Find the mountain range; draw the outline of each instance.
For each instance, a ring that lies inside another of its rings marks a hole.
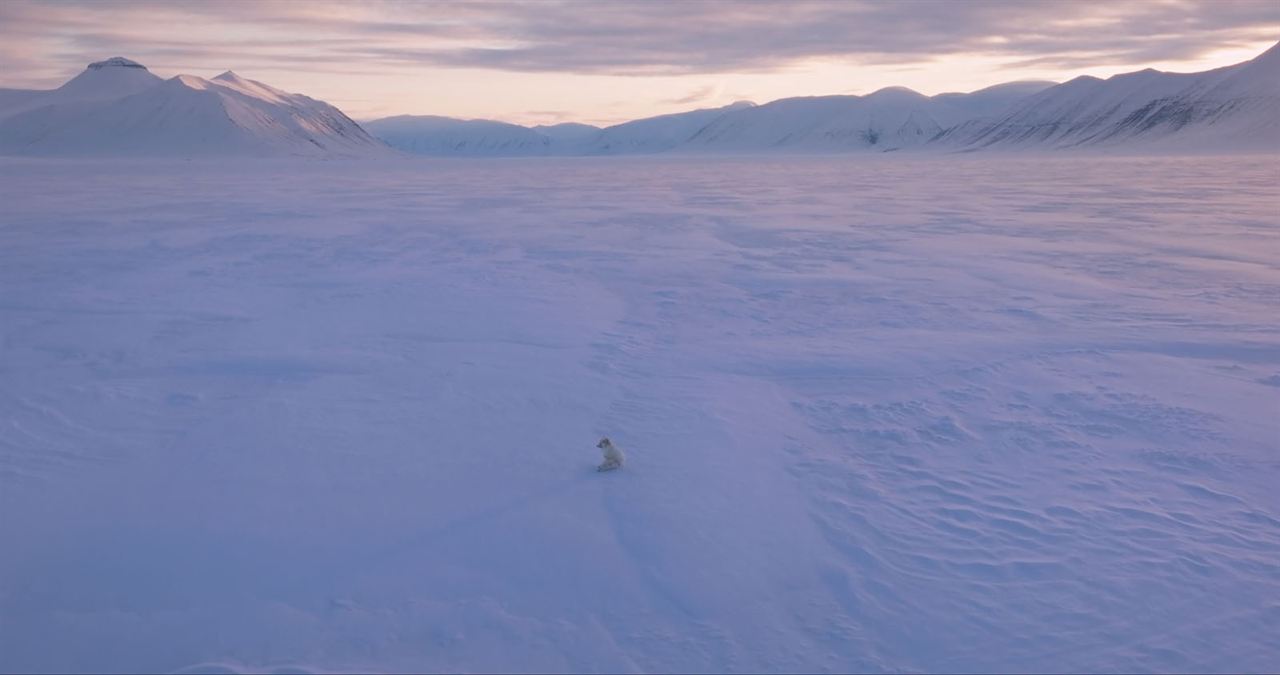
[[[1082,76],[1064,83],[1012,82],[973,92],[926,96],[906,88],[890,87],[870,94],[786,98],[759,105],[747,102],[641,119],[603,128],[574,123],[529,127],[497,121],[402,115],[357,123],[330,104],[241,77],[229,71],[209,80],[185,74],[162,80],[137,62],[117,57],[94,63],[56,90],[0,89],[0,154],[47,156],[242,156],[379,157],[412,154],[448,157],[585,155],[665,153],[787,153],[1036,151],[1073,149],[1218,152],[1280,152],[1280,47],[1279,43],[1250,61],[1199,73],[1169,73],[1149,69],[1104,79]]]
[[[1082,76],[1027,98],[997,120],[970,120],[941,132],[930,144],[940,149],[982,150],[987,149],[1053,149],[1126,147],[1134,149],[1216,151],[1257,150],[1280,152],[1280,42],[1250,61],[1201,73],[1170,73],[1148,69],[1104,79]]]
[[[309,97],[287,93],[228,71],[210,80],[185,74],[162,80],[137,62],[117,57],[88,65],[87,69],[57,89],[49,91],[0,90],[0,154],[48,156],[240,156],[261,157],[286,156],[339,157],[392,155],[396,154],[335,107]]]

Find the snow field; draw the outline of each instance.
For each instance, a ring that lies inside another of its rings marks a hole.
[[[417,671],[1269,671],[1279,662],[1280,598],[1280,303],[1279,162],[1268,158],[665,158],[355,162],[190,162],[0,161],[0,671]],[[597,474],[599,436],[608,434],[628,456],[625,470]]]

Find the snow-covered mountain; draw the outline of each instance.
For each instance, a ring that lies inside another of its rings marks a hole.
[[[30,108],[30,103],[40,97],[49,93],[44,91],[7,88],[0,88],[0,119]]]
[[[163,81],[138,63],[117,57],[93,64],[59,89],[47,92],[0,95],[0,154],[70,156],[314,156],[318,157],[383,155],[394,153],[334,106],[302,95],[288,93],[227,71],[211,80],[183,74]]]
[[[604,128],[589,125],[569,123],[531,128],[492,120],[469,120],[431,116],[397,116],[366,122],[365,127],[374,135],[392,147],[411,153],[438,156],[509,156],[638,154],[664,152],[682,145],[709,123],[728,113],[753,106],[746,101],[719,108],[703,109],[639,119]]]
[[[593,125],[569,122],[552,125],[541,125],[532,127],[533,130],[546,136],[559,145],[569,145],[589,142],[601,132],[601,128]]]
[[[1033,95],[1058,84],[1051,81],[1016,81],[996,85],[967,93],[943,93],[931,97],[931,101],[945,111],[943,115],[953,115],[964,120],[987,119],[1002,116],[1008,112],[1011,107]]]
[[[184,74],[164,81],[134,61],[118,57],[97,62],[59,88],[47,91],[0,89],[0,154],[179,156],[378,156],[401,151],[434,156],[520,156],[641,154],[645,153],[876,152],[912,149],[943,152],[1006,149],[1128,148],[1167,151],[1280,151],[1280,48],[1278,44],[1251,61],[1202,73],[1168,73],[1148,69],[1103,80],[1086,76],[1058,85],[1046,82],[1013,82],[973,92],[927,96],[902,87],[885,88],[871,94],[785,98],[758,106],[748,102],[634,120],[604,128],[574,123],[529,127],[489,120],[465,120],[433,116],[396,116],[368,122],[366,130],[329,104],[226,73],[209,80]]]
[[[741,102],[719,108],[703,109],[639,119],[604,128],[583,124],[567,123],[548,126],[528,127],[491,120],[469,120],[432,116],[397,116],[365,122],[365,126],[372,134],[393,147],[411,153],[438,156],[509,156],[638,154],[663,152],[680,146],[709,123],[730,112],[752,106],[749,102]]]
[[[758,106],[749,102],[651,117],[622,123],[602,129],[588,125],[566,124],[530,128],[491,120],[463,120],[440,117],[399,116],[365,123],[370,132],[393,147],[417,154],[459,156],[592,155],[642,154],[668,152],[818,151],[887,150],[924,144],[955,123],[1002,114],[1014,103],[1053,84],[1048,82],[1015,82],[965,94],[944,94],[929,98],[905,88],[887,88],[866,96],[832,96],[789,98]]]
[[[583,149],[586,154],[616,154],[655,153],[673,149],[686,143],[709,124],[733,112],[748,109],[756,104],[749,102],[741,101],[724,107],[702,109],[635,120],[606,128]]]
[[[886,151],[925,144],[945,129],[968,120],[978,119],[1002,112],[1015,102],[1052,84],[1044,82],[1018,82],[966,94],[946,94],[930,97],[902,87],[885,88],[865,96],[830,96],[787,98],[725,114],[699,130],[680,149],[684,151],[716,152],[779,151],[838,152],[856,150]]]
[[[112,58],[89,64],[86,69],[57,89],[45,90],[0,89],[0,120],[8,117],[43,106],[115,99],[143,91],[160,83],[162,79],[152,73],[139,63],[120,57]]]
[[[999,120],[971,121],[947,130],[934,142],[937,146],[970,151],[984,149],[1144,148],[1207,151],[1259,150],[1280,152],[1280,43],[1250,61],[1200,73],[1171,73],[1148,69],[1101,79],[1084,75],[1029,97]]]
[[[466,120],[446,117],[401,115],[367,122],[363,125],[372,134],[394,148],[410,153],[437,156],[534,156],[551,154],[552,140],[548,135],[523,126],[490,120]]]
[[[81,73],[63,85],[56,91],[63,100],[106,100],[140,92],[159,83],[162,79],[153,74],[143,64],[121,57],[114,57],[98,62],[92,63]]]
[[[928,96],[900,87],[885,88],[865,96],[824,96],[781,99],[758,106],[746,103],[635,120],[603,129],[580,125],[528,128],[496,122],[429,118],[433,124],[420,124],[418,144],[434,155],[522,155],[545,154],[601,155],[670,152],[708,153],[763,152],[875,152],[911,149],[946,152],[996,148],[1058,149],[1098,145],[1179,150],[1280,150],[1280,44],[1249,62],[1202,73],[1180,74],[1147,70],[1107,78],[1081,77],[1059,85],[1049,82],[1012,82],[968,93],[950,93]],[[424,152],[375,123],[370,125],[382,139],[410,151]]]

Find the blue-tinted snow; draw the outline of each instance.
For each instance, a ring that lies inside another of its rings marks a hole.
[[[819,671],[1269,671],[1280,663],[1280,577],[1280,164],[1273,158],[855,158],[273,163],[0,161],[0,671]],[[602,433],[628,453],[624,471],[596,474]]]

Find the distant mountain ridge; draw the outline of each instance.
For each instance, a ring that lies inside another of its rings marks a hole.
[[[1064,83],[1012,82],[972,92],[927,96],[903,87],[890,87],[868,94],[785,98],[759,105],[748,102],[644,118],[606,127],[569,123],[529,127],[497,121],[402,115],[359,124],[330,104],[225,72],[210,80],[185,74],[162,80],[140,63],[119,56],[96,62],[58,88],[49,90],[0,89],[0,154],[49,156],[308,157],[386,157],[404,153],[443,157],[576,156],[666,153],[796,153],[1032,151],[1086,149],[1137,151],[1280,152],[1280,47],[1278,43],[1248,62],[1198,73],[1169,73],[1148,69],[1101,79],[1084,75]]]
[[[661,152],[683,147],[703,129],[721,119],[755,107],[755,103],[740,101],[723,107],[703,109],[680,113],[664,115],[626,122],[603,129],[588,147],[588,154],[625,154]]]
[[[438,156],[515,156],[648,154],[664,152],[750,152],[773,151],[810,152],[885,151],[922,145],[952,125],[1001,113],[1014,102],[1053,85],[1049,82],[1015,82],[965,94],[951,93],[928,97],[903,87],[886,88],[865,96],[849,95],[787,98],[760,105],[742,101],[723,107],[701,109],[629,121],[605,128],[576,125],[572,133],[566,133],[563,125],[531,128],[492,120],[463,120],[434,116],[398,116],[366,122],[364,127],[388,144],[406,152]]]
[[[968,151],[995,149],[1008,150],[1129,147],[1133,148],[1203,150],[1249,150],[1280,151],[1280,43],[1250,61],[1200,73],[1169,73],[1150,69],[1117,75],[1105,80],[1082,76],[1029,97],[998,120],[973,120],[947,130],[935,140],[938,147]]]
[[[727,113],[753,105],[744,101],[720,108],[704,109],[640,119],[604,128],[572,123],[531,128],[492,120],[468,120],[436,116],[395,116],[366,122],[364,126],[373,134],[394,148],[410,153],[437,156],[524,156],[644,154],[668,151],[682,144],[713,120]]]
[[[1038,149],[1111,148],[1280,152],[1280,47],[1279,43],[1251,61],[1200,73],[1167,73],[1149,69],[1102,79],[1083,76],[1058,85],[1050,82],[1011,82],[972,92],[926,96],[902,87],[889,87],[864,96],[841,95],[786,98],[759,105],[744,103],[630,121],[564,140],[535,128],[473,119],[448,126],[435,117],[432,124],[403,123],[394,135],[381,132],[381,120],[367,123],[376,136],[407,152],[419,152],[415,147],[431,147],[435,155],[594,155],[656,153],[829,153],[902,151],[943,152]],[[507,142],[497,143],[487,125],[501,125]],[[467,138],[469,129],[485,131],[485,137]],[[440,137],[448,127],[447,143]]]
[[[679,150],[690,152],[758,152],[774,150],[801,152],[887,151],[922,146],[946,129],[968,120],[979,119],[1002,112],[1015,102],[1052,85],[1043,81],[1002,85],[967,94],[946,94],[930,97],[903,87],[886,88],[864,96],[827,96],[783,99],[725,115],[700,129]]]
[[[490,120],[464,120],[446,117],[401,115],[367,122],[363,125],[369,132],[394,148],[410,153],[434,156],[502,156],[545,155],[550,153],[552,139],[543,133],[523,126]]]
[[[1014,101],[1053,85],[1047,82],[1016,82],[965,94],[942,94],[931,98],[901,87],[883,89],[866,96],[831,96],[788,98],[761,105],[743,101],[719,108],[708,108],[635,120],[603,128],[571,124],[532,128],[489,120],[464,120],[434,116],[398,116],[366,122],[364,127],[388,144],[406,152],[438,156],[516,156],[649,154],[665,152],[750,152],[754,151],[837,152],[856,150],[888,150],[919,146],[953,124],[1001,112]]]

